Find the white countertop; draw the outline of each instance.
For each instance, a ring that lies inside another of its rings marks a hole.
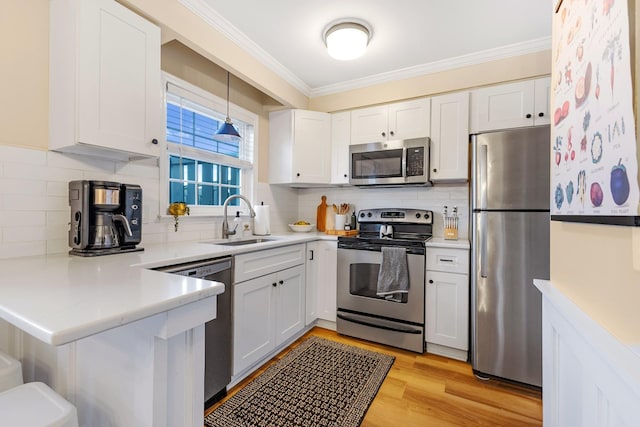
[[[0,269],[2,276],[0,287],[0,317],[31,335],[48,344],[61,345],[159,313],[167,311],[224,292],[224,284],[154,271],[150,268],[212,258],[315,240],[336,237],[313,233],[293,233],[279,236],[264,236],[275,240],[263,243],[238,246],[222,246],[205,243],[175,243],[145,247],[144,251],[84,258],[65,254],[50,256],[26,257],[0,260]]]
[[[590,343],[601,355],[605,355],[608,360],[616,364],[618,368],[624,372],[626,377],[633,378],[636,384],[640,384],[640,333],[636,325],[629,324],[629,328],[634,330],[634,334],[620,334],[630,338],[622,339],[605,329],[602,321],[597,314],[585,311],[576,304],[549,280],[534,279],[534,284],[541,292],[546,299],[550,301],[553,305]]]
[[[437,237],[432,237],[426,244],[427,247],[452,248],[450,249],[470,249],[470,244],[469,240],[465,239],[449,240],[443,238]]]

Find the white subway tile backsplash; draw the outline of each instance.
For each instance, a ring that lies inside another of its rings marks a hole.
[[[38,166],[22,163],[5,163],[4,168],[4,177],[23,180],[58,181],[65,182],[77,179],[82,179],[82,171],[74,169],[68,169],[44,166]]]
[[[47,238],[46,234],[46,230],[44,226],[30,227],[26,227],[22,226],[20,227],[3,227],[3,232],[2,237],[4,243],[20,242],[43,241]]]
[[[468,184],[448,184],[429,187],[364,188],[346,187],[339,188],[305,189],[299,190],[299,199],[298,206],[300,218],[316,222],[317,208],[321,201],[321,196],[326,195],[328,204],[345,202],[355,207],[356,211],[363,209],[396,207],[425,209],[434,211],[434,219],[433,234],[437,237],[442,237],[444,233],[444,225],[442,216],[443,206],[458,206],[460,220],[459,227],[459,238],[466,238],[468,234],[469,211]]]
[[[4,227],[25,226],[42,226],[46,225],[46,213],[43,211],[32,211],[10,210],[0,211],[0,225]]]
[[[64,211],[54,211],[46,212],[46,226],[65,226],[69,224],[70,220],[70,214],[68,209]]]
[[[68,199],[68,182],[52,181],[48,181],[50,182],[46,182],[46,194],[49,196],[60,196]]]
[[[16,163],[33,165],[38,166],[46,166],[47,152],[39,150],[29,149],[4,145],[0,145],[0,158],[3,163],[8,164]]]
[[[0,180],[0,194],[19,194],[42,195],[46,194],[46,183],[43,181],[28,181],[26,180],[2,177]]]
[[[173,218],[166,216],[166,206],[160,206],[160,194],[164,189],[160,182],[158,160],[150,159],[125,163],[84,156],[5,146],[0,146],[0,258],[46,254],[65,253],[69,250],[67,239],[69,217],[68,194],[68,181],[86,179],[114,181],[141,185],[143,189],[143,246],[171,242],[210,240],[221,238],[221,217],[184,217],[180,219],[179,232],[174,232]],[[364,188],[348,187],[301,189],[258,183],[252,203],[256,205],[262,201],[270,206],[271,233],[290,232],[286,224],[302,219],[314,222],[321,195],[326,195],[329,203],[350,203],[356,210],[379,207],[400,207],[429,209],[434,211],[434,236],[443,236],[442,210],[444,205],[457,206],[461,218],[459,234],[462,238],[468,235],[469,193],[467,184],[438,185],[431,187]]]
[[[28,256],[34,256],[43,255],[46,253],[47,241],[42,240],[35,242],[0,242],[0,258],[10,258]]]
[[[61,224],[59,225],[47,225],[45,228],[45,238],[48,240],[68,240],[68,234],[69,228],[68,224]]]
[[[50,239],[46,241],[46,254],[56,254],[65,253],[69,251],[68,241],[66,237],[63,239]]]
[[[62,211],[69,212],[68,196],[61,197],[59,196],[46,196],[45,199],[45,209],[48,211]]]
[[[102,159],[97,157],[93,157],[74,154],[49,151],[47,154],[47,166],[64,169],[72,169],[80,171],[89,170],[87,171],[98,170],[111,174],[115,173],[115,166],[113,161]]]
[[[45,196],[37,196],[21,194],[4,194],[5,206],[5,210],[15,209],[23,211],[40,211],[44,212],[46,209]]]
[[[159,177],[159,168],[157,159],[146,159],[142,160],[138,160],[127,163],[116,163],[116,168],[115,172],[118,176],[136,178],[139,183],[140,178],[146,178],[146,179],[158,181]],[[123,177],[120,181],[127,182]]]

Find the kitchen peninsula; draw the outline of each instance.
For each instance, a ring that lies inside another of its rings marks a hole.
[[[313,239],[312,235],[296,236],[254,245],[246,245],[241,249],[202,243],[170,244],[147,248],[142,252],[88,258],[60,255],[16,258],[0,261],[3,277],[0,293],[0,349],[22,360],[25,381],[43,381],[77,407],[81,426],[202,426],[204,389],[204,323],[216,317],[216,296],[225,290],[221,283],[168,274],[149,269],[158,266],[211,258]]]

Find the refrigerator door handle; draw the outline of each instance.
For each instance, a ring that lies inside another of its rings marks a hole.
[[[483,210],[487,208],[487,189],[488,185],[487,180],[488,156],[488,144],[482,144],[479,148],[479,168],[478,172],[479,184],[478,188],[479,190],[479,209]]]
[[[479,227],[480,253],[480,276],[483,278],[487,278],[486,270],[487,258],[487,227],[486,212],[481,212],[480,215]]]

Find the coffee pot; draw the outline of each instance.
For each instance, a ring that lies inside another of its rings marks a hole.
[[[71,218],[69,233],[70,254],[85,256],[92,256],[141,250],[136,246],[141,240],[142,211],[142,191],[140,186],[136,185],[105,181],[82,180],[69,182],[69,200]]]

